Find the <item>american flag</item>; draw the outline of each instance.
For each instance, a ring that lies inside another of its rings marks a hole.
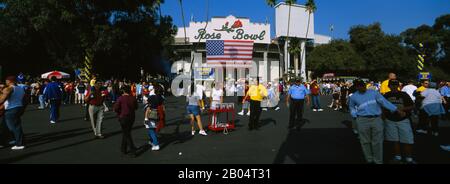
[[[243,68],[248,68],[252,66],[253,54],[253,49],[254,41],[226,40],[206,40],[207,60],[207,65],[210,67],[218,67],[220,66],[225,67],[240,68],[245,67]]]

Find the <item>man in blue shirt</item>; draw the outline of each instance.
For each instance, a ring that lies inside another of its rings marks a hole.
[[[310,102],[309,96],[309,91],[305,86],[301,84],[301,79],[296,79],[295,84],[291,85],[288,92],[288,96],[286,98],[286,105],[290,108],[290,112],[289,129],[293,128],[297,119],[297,121],[302,121],[303,119],[304,102],[306,98],[307,105],[309,106]]]
[[[440,92],[441,94],[444,98],[446,102],[444,105],[446,113],[447,119],[450,119],[450,82],[446,82],[444,86],[441,88]]]
[[[359,133],[359,138],[365,158],[368,163],[381,164],[383,163],[383,145],[384,135],[383,128],[384,130],[383,122],[380,116],[382,113],[382,107],[392,112],[397,112],[401,118],[406,116],[405,112],[397,110],[397,107],[385,99],[378,91],[372,90],[367,90],[364,81],[357,79],[353,83],[357,91],[349,98],[349,106],[352,117],[356,119],[357,128]]]
[[[51,82],[47,84],[46,88],[44,90],[44,99],[45,101],[49,100],[50,102],[50,112],[51,110],[50,118],[50,122],[51,124],[55,124],[59,117],[59,108],[61,104],[61,100],[63,91],[60,85],[61,84],[56,81],[56,77],[53,76],[51,79]]]

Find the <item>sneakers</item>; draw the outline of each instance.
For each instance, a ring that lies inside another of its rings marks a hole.
[[[38,109],[39,109],[41,110],[46,108],[42,107],[38,107]]]
[[[439,133],[437,132],[433,132],[432,135],[436,137],[440,136],[439,135]]]
[[[391,164],[402,164],[402,159],[400,158],[394,158],[388,163]]]
[[[50,124],[56,124],[56,122],[54,121],[50,121]]]
[[[245,115],[250,116],[250,111]]]
[[[104,139],[104,136],[100,134],[99,134],[95,137],[98,139]]]
[[[406,158],[404,163],[406,164],[410,164],[414,165],[418,163],[412,159],[414,158],[408,157]]]
[[[317,112],[317,109],[313,109],[314,112]]]
[[[204,130],[200,130],[199,133],[200,135],[207,136],[207,134]]]
[[[336,108],[335,107],[334,111],[338,111],[340,109]]]
[[[440,145],[441,149],[444,149],[442,150],[446,151],[450,152],[450,145],[448,146],[441,145],[441,147]]]
[[[13,150],[21,150],[25,148],[24,146],[14,146],[10,149]]]
[[[266,108],[261,109],[264,111],[268,111],[268,109]]]
[[[358,135],[358,131],[355,129],[353,129],[353,133],[356,135]]]
[[[195,131],[193,131],[191,133],[193,137],[195,135]]]
[[[276,111],[280,110],[280,107],[276,107],[275,110]]]
[[[244,111],[242,111],[237,114],[243,116],[244,115]]]
[[[319,112],[325,111],[322,109],[318,109]]]
[[[151,149],[152,151],[156,151],[160,150],[160,146],[158,145],[153,145]]]
[[[420,134],[427,134],[428,132],[428,131],[420,129],[417,129],[416,132]]]

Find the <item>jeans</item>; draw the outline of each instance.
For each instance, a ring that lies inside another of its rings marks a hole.
[[[298,99],[300,100],[292,99],[290,101],[290,106],[289,125],[290,127],[294,126],[296,121],[301,120],[299,121],[303,120],[304,103],[304,99]]]
[[[22,108],[24,107],[18,107],[10,109],[9,109],[5,111],[5,121],[8,128],[13,134],[15,139],[15,145],[18,146],[22,146],[23,144],[23,131],[21,123],[21,117]]]
[[[148,130],[148,134],[151,139],[153,145],[159,145],[159,143],[157,139],[156,133],[154,128],[149,128]]]
[[[40,106],[38,107],[41,108],[45,108],[45,102],[44,97],[41,93],[38,97]]]
[[[102,135],[101,132],[101,127],[103,119],[103,115],[105,108],[103,105],[97,106],[93,105],[89,105],[89,112],[92,129],[93,129],[95,136],[99,136]]]
[[[127,153],[127,147],[129,147],[129,150],[132,152],[136,150],[136,148],[133,142],[132,135],[131,137],[131,132],[133,125],[135,121],[135,117],[122,117],[124,118],[119,118],[119,120],[122,130],[122,137],[121,152],[123,153]]]
[[[61,103],[61,100],[60,99],[56,99],[54,100],[50,100],[50,110],[51,114],[50,115],[50,119],[51,121],[55,121],[56,122],[59,118],[60,114],[59,111]]]
[[[383,131],[384,127],[382,119],[380,117],[372,118],[358,117],[356,120],[359,134],[360,142],[365,158],[368,163],[372,163],[381,164],[383,163],[383,147],[384,135]]]
[[[250,103],[250,111],[251,111],[249,119],[249,128],[251,129],[258,128],[258,126],[262,109],[261,108],[261,103],[262,102],[258,101],[251,100]]]
[[[311,95],[312,97],[312,101],[313,109],[321,109],[320,104],[320,99],[319,95]]]

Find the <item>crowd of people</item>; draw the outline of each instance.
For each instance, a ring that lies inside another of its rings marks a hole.
[[[413,156],[414,134],[418,133],[439,136],[439,118],[449,114],[450,82],[442,82],[437,86],[432,87],[429,80],[421,80],[420,86],[416,86],[413,80],[404,85],[397,78],[395,74],[390,73],[387,80],[381,83],[368,82],[358,79],[351,82],[322,82],[314,80],[307,83],[298,78],[290,81],[261,82],[259,78],[225,83],[215,82],[209,87],[203,82],[196,82],[193,88],[189,87],[186,95],[186,113],[191,126],[191,131],[193,136],[197,133],[203,136],[208,135],[201,118],[202,112],[209,108],[214,108],[219,104],[224,103],[224,96],[238,96],[238,103],[241,107],[240,116],[249,115],[248,127],[250,131],[259,129],[260,116],[263,111],[273,110],[277,111],[281,109],[279,101],[284,98],[290,113],[288,129],[296,128],[303,120],[305,103],[315,112],[325,111],[321,106],[321,96],[331,95],[332,99],[329,106],[330,110],[349,112],[353,120],[352,124],[353,132],[357,134],[367,163],[383,164],[383,141],[392,142],[394,153],[393,162],[415,163]],[[114,80],[105,81],[97,80],[94,75],[90,81],[78,80],[74,82],[59,80],[55,77],[45,80],[31,82],[17,81],[15,76],[6,77],[6,84],[0,84],[0,113],[8,130],[2,129],[0,145],[14,145],[11,150],[19,150],[25,148],[21,119],[28,104],[38,104],[38,109],[50,108],[50,124],[55,124],[59,121],[61,104],[78,104],[85,110],[85,120],[90,122],[94,136],[99,139],[106,138],[102,133],[102,124],[104,113],[111,109],[116,113],[123,132],[122,142],[120,149],[123,154],[135,156],[137,151],[131,133],[139,103],[144,104],[144,124],[148,131],[149,142],[154,152],[160,149],[157,133],[165,126],[165,89],[163,85],[145,81],[133,82]],[[417,127],[413,126],[413,120],[417,115],[418,121]],[[450,151],[450,146],[441,146],[445,151]],[[7,134],[13,135],[8,139]]]

